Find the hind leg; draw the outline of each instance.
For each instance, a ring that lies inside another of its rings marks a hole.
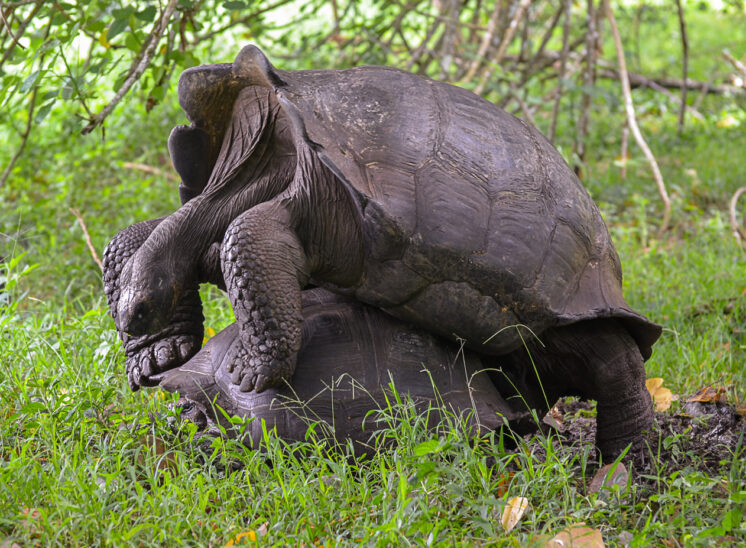
[[[651,427],[653,415],[652,402],[645,386],[644,362],[637,344],[622,324],[614,319],[589,321],[547,330],[540,337],[545,346],[533,342],[528,345],[536,372],[525,349],[519,349],[504,359],[506,373],[528,404],[542,413],[561,396],[576,395],[597,401],[597,431],[596,444],[605,460],[616,458],[630,443],[634,453],[643,447],[643,432]],[[502,394],[510,393],[509,383],[492,375]],[[541,386],[537,380],[536,371],[541,381]]]

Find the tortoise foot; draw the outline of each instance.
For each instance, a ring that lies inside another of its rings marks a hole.
[[[154,386],[158,384],[158,380],[151,380],[151,377],[184,364],[199,351],[202,341],[202,335],[192,334],[177,334],[159,338],[148,336],[130,340],[126,346],[126,370],[130,388],[134,391],[138,390],[141,386]],[[153,341],[145,341],[141,339],[156,339]]]
[[[246,347],[241,344],[240,340],[236,340],[230,351],[227,362],[227,367],[232,383],[238,386],[240,391],[245,392],[253,390],[259,393],[271,387],[280,385],[284,379],[291,377],[294,367],[290,360],[274,356],[270,349]]]

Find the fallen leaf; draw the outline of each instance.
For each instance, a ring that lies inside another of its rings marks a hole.
[[[629,476],[628,471],[622,462],[618,463],[613,463],[603,466],[594,476],[589,486],[588,493],[597,493],[603,488],[610,488],[615,485],[622,488],[626,487]]]
[[[169,470],[173,474],[177,473],[178,468],[175,454],[169,450],[165,440],[159,437],[147,434],[140,437],[141,443],[152,451],[153,455],[158,459],[157,470],[160,471]],[[142,467],[146,461],[144,455],[140,453],[137,458],[137,461]]]
[[[727,395],[724,387],[720,387],[716,389],[710,385],[698,391],[698,392],[686,400],[687,402],[718,403],[727,401]]]
[[[21,513],[22,516],[21,521],[21,525],[27,532],[31,536],[39,536],[41,529],[39,523],[41,516],[40,509],[23,507]]]
[[[620,546],[627,547],[631,544],[634,539],[633,534],[628,531],[622,531],[617,537]]]
[[[662,387],[663,383],[664,382],[662,378],[647,378],[646,381],[646,388],[650,393],[652,398],[654,392],[659,388]]]
[[[735,412],[740,416],[746,416],[746,404],[741,403],[743,404],[736,404],[735,408]]]
[[[555,406],[546,414],[542,420],[543,423],[548,425],[556,430],[561,433],[566,430],[563,420],[564,419],[563,415],[559,409]]]
[[[512,497],[505,508],[501,520],[502,526],[505,532],[510,532],[517,524],[529,506],[529,502],[527,498],[523,497]]]
[[[650,378],[646,380],[646,386],[656,406],[656,410],[660,412],[665,411],[669,409],[674,398],[672,392],[667,388],[663,387],[663,378]]]
[[[257,538],[257,534],[253,529],[248,531],[240,532],[226,543],[225,548],[236,546],[242,543],[251,542],[256,542]]]
[[[249,530],[241,532],[227,542],[225,548],[236,546],[250,542],[256,542],[258,538],[260,538],[266,535],[268,531],[268,522],[264,522],[255,530]]]
[[[605,548],[601,532],[597,529],[593,529],[586,527],[582,524],[578,524],[560,532],[547,542],[545,546],[548,548],[565,548],[569,547],[582,548]]]
[[[506,494],[510,485],[512,479],[515,473],[506,473],[500,475],[495,489],[496,495],[501,498]]]

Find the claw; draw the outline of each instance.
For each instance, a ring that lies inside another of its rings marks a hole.
[[[134,365],[129,372],[128,377],[129,384],[131,391],[135,392],[140,389],[141,371],[139,365]]]
[[[256,377],[254,389],[257,393],[261,393],[267,388],[269,383],[269,379],[265,375],[259,374]]]
[[[256,376],[248,374],[246,374],[241,381],[239,388],[240,392],[246,392],[250,391],[253,387]]]
[[[243,382],[242,378],[247,378],[244,376],[242,377],[243,372],[243,368],[235,367],[231,372],[231,382],[234,384],[238,384],[242,382]]]

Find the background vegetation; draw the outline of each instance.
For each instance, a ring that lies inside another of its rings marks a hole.
[[[379,436],[396,438],[399,445],[363,462],[352,461],[313,440],[292,452],[269,435],[264,453],[248,450],[225,438],[206,445],[195,440],[193,428],[180,422],[171,397],[156,391],[129,393],[123,371],[123,355],[105,308],[99,270],[86,243],[85,225],[95,251],[129,223],[173,212],[179,203],[165,142],[172,126],[186,122],[174,97],[178,73],[191,65],[231,61],[242,44],[256,42],[280,68],[339,68],[366,63],[394,65],[470,88],[536,125],[553,139],[603,210],[623,262],[627,301],[666,329],[646,369],[682,398],[707,385],[723,386],[731,403],[746,400],[745,330],[746,257],[729,224],[728,201],[742,184],[746,127],[745,75],[722,52],[741,62],[746,55],[746,18],[743,2],[682,2],[687,38],[688,113],[681,127],[679,113],[684,56],[676,1],[612,3],[632,80],[636,118],[659,166],[673,208],[670,226],[662,233],[663,209],[649,163],[627,134],[617,60],[608,20],[599,2],[321,0],[68,2],[24,0],[1,3],[0,187],[0,357],[0,542],[7,545],[176,544],[220,545],[253,541],[281,544],[529,544],[530,539],[582,521],[601,530],[607,544],[668,545],[745,541],[746,470],[740,445],[726,458],[705,467],[680,433],[661,430],[654,471],[606,495],[587,494],[587,483],[595,470],[591,449],[544,438],[510,453],[498,443],[470,443],[455,422],[429,434],[405,402],[382,412],[401,419],[382,424]],[[204,288],[209,326],[217,330],[232,321],[229,305],[217,291]],[[528,498],[532,508],[510,534],[500,528],[502,509],[514,495]],[[668,414],[682,411],[676,402]]]

